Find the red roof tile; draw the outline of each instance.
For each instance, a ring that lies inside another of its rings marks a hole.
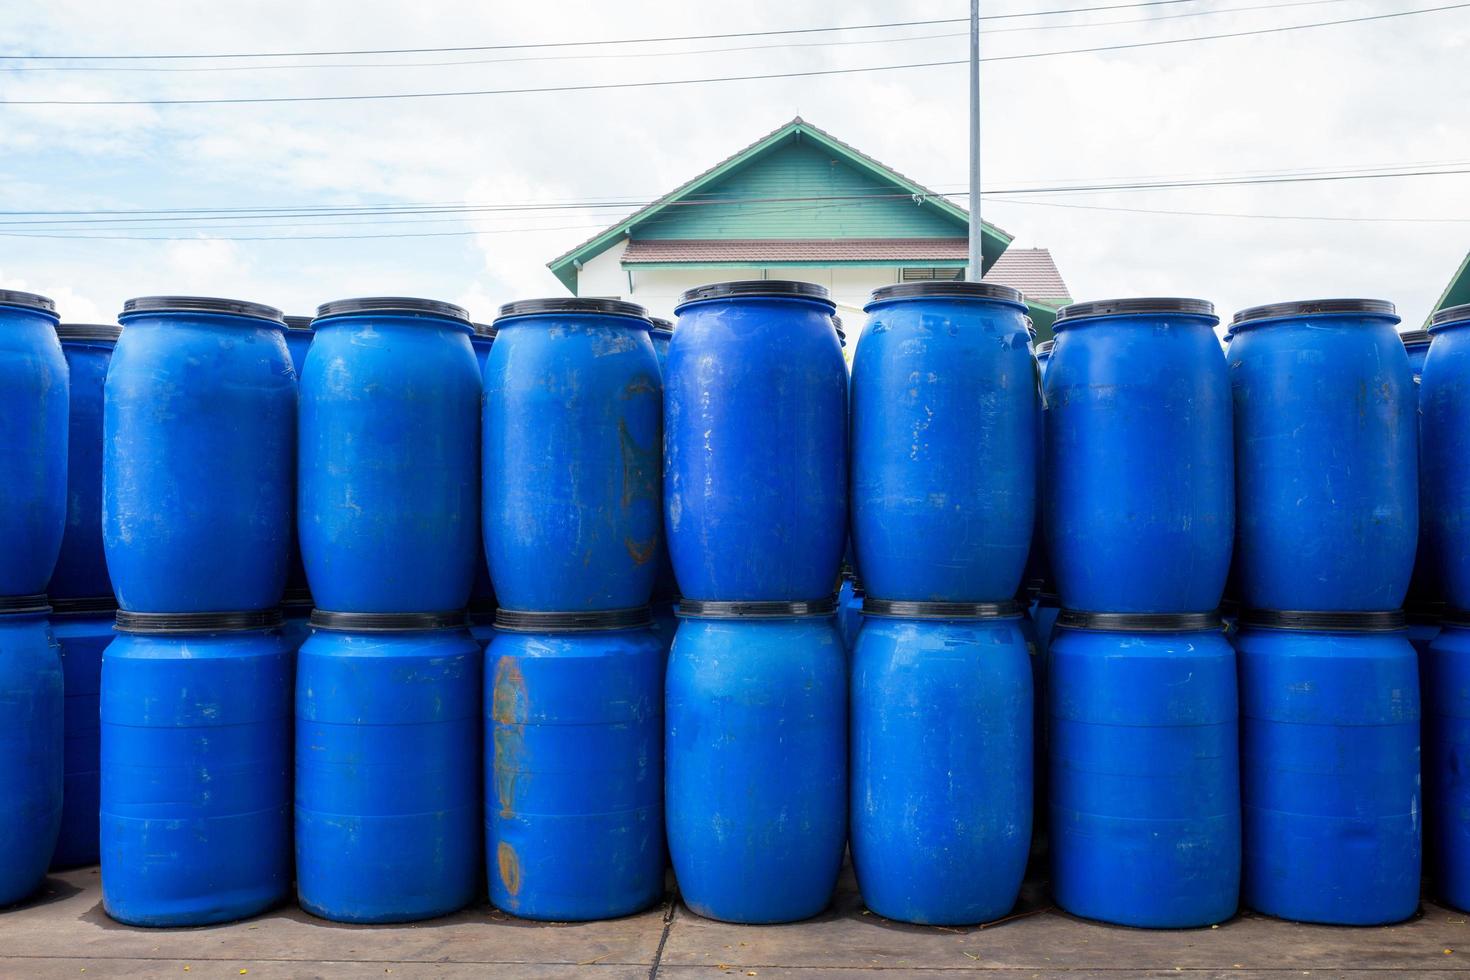
[[[1028,299],[1045,302],[1050,301],[1061,301],[1070,302],[1070,293],[1048,249],[1018,249],[1013,247],[1006,250],[995,262],[984,277],[985,281],[998,283],[1020,289]]]

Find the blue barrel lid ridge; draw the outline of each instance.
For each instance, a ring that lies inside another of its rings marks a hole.
[[[958,280],[939,280],[890,284],[875,289],[864,308],[867,312],[873,307],[882,303],[910,299],[935,299],[980,300],[1003,302],[1025,310],[1025,298],[1021,290],[996,283]]]
[[[792,601],[762,600],[745,600],[727,601],[680,598],[676,612],[680,618],[720,619],[782,619],[830,616],[836,614],[837,600],[834,594],[819,599]]]
[[[1054,329],[1065,321],[1114,316],[1175,315],[1198,316],[1218,319],[1213,303],[1202,299],[1182,297],[1131,297],[1080,302],[1067,305],[1058,310],[1054,323]]]
[[[16,290],[0,289],[0,305],[40,312],[56,316],[56,306],[54,300],[42,295]]]
[[[1279,302],[1246,308],[1236,313],[1231,324],[1231,332],[1245,324],[1320,315],[1371,316],[1391,317],[1397,320],[1396,308],[1392,302],[1384,300],[1359,298],[1334,298],[1330,299]]]
[[[469,313],[458,305],[438,300],[410,297],[357,297],[326,302],[318,307],[315,319],[320,320],[328,317],[364,314],[434,317],[453,320],[470,327]]]
[[[864,616],[900,619],[918,619],[940,621],[1007,619],[1021,617],[1024,607],[1020,602],[1013,600],[998,602],[945,602],[889,600],[863,596],[861,609]],[[860,591],[854,586],[854,596]]]
[[[514,301],[501,306],[495,321],[497,328],[500,321],[514,317],[538,315],[592,315],[629,317],[644,321],[644,327],[650,326],[647,310],[639,304],[611,298],[583,297],[557,297],[553,298],[537,298]]]
[[[1432,315],[1429,330],[1430,334],[1441,328],[1470,322],[1470,303],[1467,303],[1438,310]]]
[[[63,341],[87,341],[114,342],[121,336],[122,326],[115,324],[101,324],[64,322],[57,324],[55,328],[58,338]]]
[[[757,298],[792,299],[812,300],[830,307],[830,312],[835,312],[836,306],[827,288],[819,284],[793,280],[737,280],[704,285],[687,290],[682,295],[674,312],[679,313],[690,304],[711,300]]]
[[[284,328],[285,324],[284,314],[278,309],[262,303],[224,298],[174,295],[159,295],[132,298],[125,301],[120,319],[139,315],[160,313],[199,314],[215,314],[269,321]]]

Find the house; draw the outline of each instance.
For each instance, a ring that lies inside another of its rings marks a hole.
[[[640,303],[656,315],[669,317],[684,290],[715,281],[744,278],[801,279],[827,286],[849,326],[861,322],[863,306],[874,288],[897,282],[962,278],[967,264],[968,212],[799,117],[548,263],[549,268],[574,295],[619,297]],[[1041,339],[1047,338],[1058,307],[1071,301],[1064,281],[1046,248],[1008,250],[1012,235],[988,223],[983,225],[984,278],[1022,289]]]
[[[1429,318],[1439,310],[1463,304],[1470,304],[1470,254],[1467,254],[1434,306],[1425,322],[1425,327],[1429,326]]]

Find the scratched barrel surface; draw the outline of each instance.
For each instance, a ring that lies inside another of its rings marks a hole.
[[[59,324],[56,329],[68,365],[70,400],[67,448],[66,528],[57,562],[46,591],[53,600],[112,598],[113,593],[105,560],[101,522],[104,382],[120,328],[114,324]]]
[[[1445,621],[1444,628],[1420,656],[1423,697],[1423,734],[1424,860],[1426,877],[1437,899],[1459,910],[1470,910],[1470,617],[1458,612]]]
[[[296,686],[296,856],[298,897],[304,910],[329,920],[359,923],[408,922],[450,914],[474,900],[481,866],[481,649],[456,617],[419,614],[344,614],[319,611],[313,614],[314,632],[299,650]]]
[[[63,673],[55,641],[48,624],[45,596],[0,597],[0,863],[0,908],[21,902],[41,886],[58,836],[63,806]]]
[[[665,652],[644,610],[576,615],[501,612],[498,634],[487,651],[485,686],[485,824],[487,875],[492,905],[519,917],[555,921],[583,921],[628,915],[656,903],[663,894],[666,849],[663,810],[663,691]]]
[[[1235,556],[1238,597],[1246,608],[1285,610],[1386,610],[1400,607],[1411,579],[1418,531],[1417,405],[1408,356],[1394,328],[1399,321],[1392,304],[1381,300],[1342,299],[1272,304],[1237,313],[1229,353],[1234,405],[1239,516]]]
[[[1243,903],[1254,910],[1292,920],[1345,925],[1374,925],[1401,921],[1414,914],[1419,901],[1421,856],[1420,735],[1421,715],[1416,654],[1404,633],[1402,615],[1396,612],[1306,613],[1253,611],[1246,614],[1234,641],[1239,655],[1242,792],[1244,835]]]
[[[519,611],[603,611],[646,606],[657,574],[661,534],[659,457],[662,391],[658,364],[643,307],[616,300],[568,298],[520,301],[501,307],[497,338],[486,364],[483,417],[483,506],[485,547],[500,606]]]
[[[1433,315],[1430,330],[1434,339],[1424,363],[1420,398],[1422,443],[1421,452],[1425,532],[1420,539],[1431,557],[1430,577],[1450,606],[1460,609],[1470,608],[1470,495],[1470,388],[1470,304],[1439,311]]]
[[[1075,304],[1062,308],[1053,327],[1058,332],[1045,377],[1045,529],[1050,567],[1063,603],[1068,609],[1138,613],[1208,612],[1218,606],[1230,565],[1235,493],[1232,458],[1230,381],[1214,328],[1218,322],[1211,303],[1195,299],[1137,298]]]
[[[0,596],[26,596],[44,593],[57,560],[67,521],[68,417],[68,366],[55,330],[58,320],[53,302],[44,296],[0,289],[0,543]]]
[[[100,706],[101,733],[99,823],[103,902],[108,915],[124,924],[144,926],[197,926],[232,921],[260,913],[288,898],[291,881],[291,691],[293,654],[279,633],[279,612],[274,609],[253,614],[117,614],[118,633],[103,655]]]
[[[1220,922],[1236,914],[1241,883],[1241,808],[1235,655],[1212,614],[1132,615],[1068,612],[1062,612],[1049,650],[1048,687],[1050,794],[1049,838],[1054,895],[1059,906],[1078,916],[1124,925],[1152,928],[1198,927]]]
[[[670,853],[683,900],[696,914],[733,923],[795,922],[816,915],[830,904],[842,861],[847,832],[847,697],[845,655],[833,619],[833,599],[807,603],[720,603],[684,599],[666,678],[665,800]]]
[[[319,307],[314,324],[316,332],[301,378],[298,518],[303,559],[316,608],[339,612],[383,613],[442,612],[465,608],[478,560],[479,417],[480,391],[468,317],[460,307],[438,301],[396,297],[338,300]]]
[[[110,600],[52,600],[51,630],[59,648],[64,684],[64,801],[59,835],[50,866],[58,869],[97,864],[99,852],[98,816],[100,785],[100,746],[99,701],[102,653],[114,637],[115,603]]]
[[[930,602],[996,602],[1014,597],[1020,585],[1034,528],[1038,393],[1024,300],[1018,289],[987,283],[948,281],[905,283],[878,288],[865,308],[869,316],[854,357],[851,393],[851,521],[853,550],[868,593],[881,599]]]
[[[137,612],[177,613],[268,609],[281,600],[289,563],[295,478],[296,389],[280,311],[259,304],[214,298],[161,296],[127,300],[120,318],[125,328],[115,347],[104,387],[103,530],[107,566],[121,608]]]
[[[683,595],[705,601],[809,600],[829,595],[836,583],[847,536],[847,372],[831,316],[835,308],[825,288],[810,283],[760,280],[714,284],[685,292],[677,309],[679,320],[669,350],[665,377],[664,508],[671,558]]]
[[[298,387],[298,404],[300,380],[310,346],[314,337],[313,318],[308,316],[288,316],[284,317],[286,328],[285,336]],[[293,508],[292,545],[285,594],[288,601],[310,603],[310,591],[301,557],[299,540],[295,523],[295,514]]]
[[[885,918],[928,925],[963,925],[995,920],[1009,912],[1017,900],[1031,845],[1033,792],[1033,686],[1019,603],[909,603],[869,599],[864,607],[867,618],[853,653],[851,688],[851,852],[859,888],[867,907]]]

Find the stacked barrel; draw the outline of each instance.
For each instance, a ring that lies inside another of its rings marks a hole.
[[[492,903],[515,916],[560,921],[608,918],[642,910],[662,897],[665,866],[662,739],[664,646],[651,628],[649,605],[658,571],[661,542],[660,494],[661,378],[644,308],[623,301],[573,298],[518,301],[502,307],[484,374],[483,439],[483,521],[485,550],[497,595],[496,632],[486,653],[484,712],[486,874]]]
[[[453,912],[475,898],[479,870],[481,650],[465,627],[464,613],[478,561],[479,377],[467,313],[453,304],[417,298],[371,296],[320,305],[301,378],[297,514],[303,563],[313,599],[312,634],[299,649],[296,685],[296,858],[298,898],[306,911],[337,922],[410,922]]]
[[[669,554],[667,538],[661,534],[658,557],[658,566],[653,593],[652,612],[655,631],[667,650],[671,646],[677,625],[678,584]],[[665,318],[651,317],[650,335],[659,364],[661,380],[666,367],[668,350],[673,336],[673,322]],[[662,506],[658,520],[662,523]]]
[[[494,636],[494,614],[496,599],[485,552],[481,547],[476,549],[478,553],[475,575],[470,594],[467,618],[471,634],[484,650]],[[482,386],[484,369],[494,342],[497,330],[493,324],[475,323],[471,342],[476,358]]]
[[[669,849],[684,901],[693,912],[716,919],[749,923],[794,921],[815,915],[829,905],[842,861],[847,828],[847,705],[845,655],[834,621],[835,590],[847,534],[847,374],[832,319],[835,308],[824,287],[802,282],[764,280],[718,283],[683,294],[665,371],[664,516],[673,568],[683,598],[666,679],[666,797]]]
[[[1230,388],[1211,303],[1196,299],[1140,298],[1074,304],[1059,310],[1045,384],[1045,529],[1050,567],[1063,607],[1050,643],[1048,670],[1050,848],[1054,894],[1058,905],[1080,916],[1133,926],[1180,927],[1213,924],[1234,915],[1239,897],[1241,843],[1235,658],[1215,616],[1228,574],[1234,520]]]
[[[866,591],[851,677],[851,850],[859,885],[868,908],[888,918],[924,924],[970,924],[1001,918],[1016,902],[1030,850],[1033,809],[1033,677],[1019,593],[1032,536],[1037,464],[1038,390],[1023,296],[1010,287],[974,282],[927,282],[887,286],[873,293],[854,361],[852,388],[852,541]]]
[[[56,327],[70,375],[70,405],[67,447],[66,527],[58,560],[47,589],[52,608],[51,627],[59,648],[64,676],[65,778],[61,828],[51,866],[58,869],[95,864],[98,859],[99,730],[98,713],[102,652],[112,638],[116,603],[106,565],[101,524],[104,384],[114,345],[121,331],[116,324],[62,323]]]
[[[313,603],[302,560],[297,530],[293,521],[290,560],[282,608],[284,620],[283,631],[292,647],[298,649],[309,633],[309,618]],[[307,354],[314,336],[313,317],[286,315],[284,319],[286,326],[285,337],[299,391],[299,385]]]
[[[1298,920],[1344,924],[1380,924],[1408,918],[1417,908],[1420,881],[1419,700],[1415,652],[1406,637],[1401,611],[1414,563],[1418,520],[1416,398],[1407,353],[1397,334],[1394,307],[1385,301],[1349,299],[1280,303],[1243,310],[1234,319],[1230,355],[1235,414],[1238,519],[1235,580],[1244,609],[1236,644],[1240,657],[1242,784],[1244,815],[1243,901],[1258,911]]]
[[[63,807],[63,672],[47,616],[49,609],[45,593],[63,543],[67,519],[69,369],[57,336],[55,305],[47,296],[0,289],[0,543],[0,705],[0,818],[0,907],[21,901],[40,887],[57,841]]]
[[[292,654],[278,627],[290,552],[296,409],[294,378],[280,311],[259,304],[203,297],[159,296],[128,300],[104,387],[102,522],[107,565],[118,601],[117,636],[106,649],[102,662],[99,826],[104,906],[111,916],[130,925],[205,925],[255,914],[283,900],[290,888],[290,705]]]
[[[1416,587],[1428,579],[1431,598],[1443,598],[1446,606],[1441,631],[1430,640],[1420,659],[1423,688],[1423,728],[1424,852],[1426,873],[1436,896],[1461,911],[1470,909],[1470,823],[1464,818],[1470,806],[1470,454],[1470,304],[1443,309],[1432,316],[1429,330],[1432,341],[1424,361],[1420,391],[1422,438],[1420,450],[1424,534],[1420,536],[1422,553],[1416,571]]]

